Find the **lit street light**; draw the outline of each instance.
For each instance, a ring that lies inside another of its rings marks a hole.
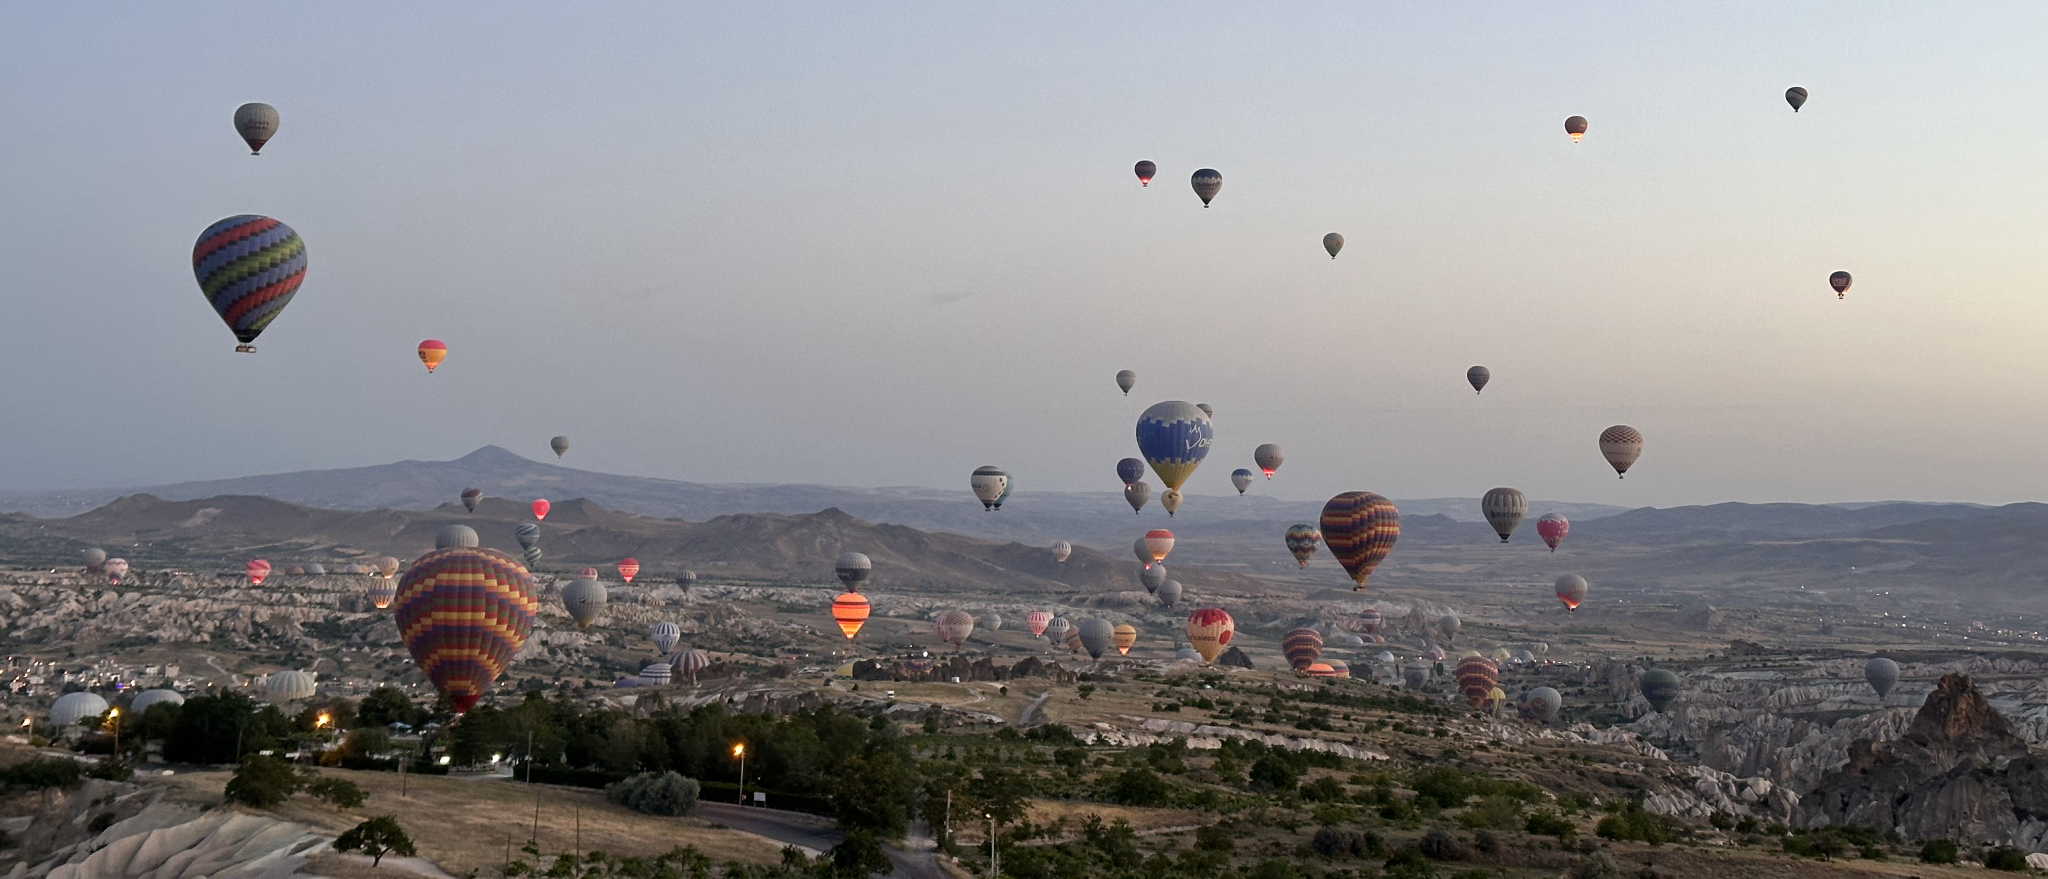
[[[732,754],[739,760],[739,795],[738,802],[741,807],[745,805],[744,775],[745,745],[743,742],[734,744]]]

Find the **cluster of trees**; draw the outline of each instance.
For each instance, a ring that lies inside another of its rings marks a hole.
[[[282,749],[301,741],[328,736],[330,730],[352,731],[349,740],[360,753],[373,753],[389,746],[385,727],[394,721],[415,726],[426,724],[431,715],[396,688],[383,687],[371,692],[360,703],[343,697],[307,706],[290,716],[274,705],[259,706],[249,697],[233,690],[215,690],[187,698],[183,704],[157,703],[140,714],[122,717],[119,744],[122,752],[140,752],[150,740],[161,743],[164,759],[171,762],[201,764],[235,763],[246,754]],[[111,753],[115,747],[111,723],[102,720],[99,734],[84,741],[80,747],[87,752]]]

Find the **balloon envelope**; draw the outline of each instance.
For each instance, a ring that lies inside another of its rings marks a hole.
[[[848,591],[858,591],[858,585],[869,579],[872,571],[872,563],[868,556],[860,552],[847,551],[841,553],[835,563],[835,574],[842,583],[846,585]]]
[[[1375,493],[1352,491],[1337,495],[1327,502],[1322,511],[1320,531],[1324,543],[1354,580],[1354,590],[1362,589],[1373,570],[1389,555],[1400,533],[1400,516],[1391,501]]]
[[[1794,109],[1795,113],[1799,111],[1808,98],[1808,91],[1803,87],[1794,86],[1788,89],[1785,94],[1785,98],[1789,105]]]
[[[552,451],[556,454],[558,458],[562,457],[569,447],[570,443],[568,436],[559,435],[551,438],[549,445]]]
[[[564,606],[579,630],[587,631],[604,609],[608,600],[608,593],[604,586],[593,578],[580,578],[573,581],[562,590],[562,598]]]
[[[429,339],[419,343],[416,353],[431,375],[435,369],[447,356],[447,345],[439,340]]]
[[[1568,574],[1559,577],[1555,583],[1555,593],[1558,600],[1566,606],[1569,611],[1575,611],[1585,599],[1589,586],[1588,582],[1581,575]]]
[[[192,253],[193,272],[203,294],[240,342],[237,351],[254,352],[253,342],[290,302],[303,282],[307,268],[306,246],[295,231],[275,219],[257,215],[238,215],[218,221],[201,233]]]
[[[871,604],[866,597],[854,592],[845,592],[835,598],[831,607],[831,614],[835,622],[848,640],[853,639],[871,614]]]
[[[1140,573],[1141,583],[1148,593],[1156,594],[1158,589],[1168,580],[1168,573],[1166,567],[1163,563],[1155,563],[1142,569]]]
[[[1588,122],[1585,117],[1575,115],[1568,118],[1564,123],[1565,129],[1574,143],[1578,142],[1588,128]]]
[[[1222,184],[1222,178],[1219,172],[1212,169],[1199,169],[1191,176],[1191,185],[1206,209],[1212,200],[1220,191]]]
[[[1568,534],[1570,525],[1566,517],[1561,514],[1553,512],[1544,514],[1537,520],[1537,531],[1544,543],[1554,552]]]
[[[641,566],[635,558],[628,557],[618,562],[616,568],[623,581],[630,584],[634,578],[639,573]]]
[[[1069,559],[1072,553],[1072,546],[1070,542],[1063,540],[1055,542],[1051,547],[1052,556],[1055,562],[1059,563],[1063,563]]]
[[[474,512],[480,504],[482,497],[481,489],[467,488],[460,493],[460,499],[467,511]]]
[[[1186,625],[1186,633],[1189,643],[1201,656],[1205,663],[1211,663],[1228,645],[1234,633],[1234,619],[1221,608],[1199,608],[1189,614]]]
[[[1270,479],[1284,461],[1284,455],[1280,446],[1272,443],[1266,443],[1256,447],[1254,451],[1254,462],[1266,478]]]
[[[1151,494],[1151,487],[1143,479],[1126,485],[1124,492],[1126,500],[1135,512],[1141,511],[1143,506],[1149,501]]]
[[[1141,539],[1151,561],[1162,561],[1169,555],[1175,544],[1175,538],[1172,532],[1166,529],[1153,529],[1146,532]]]
[[[1173,516],[1181,506],[1184,499],[1182,493],[1174,489],[1169,489],[1160,495],[1161,507],[1168,512],[1169,516]]]
[[[1496,686],[1498,675],[1498,668],[1494,661],[1483,657],[1473,656],[1464,659],[1457,665],[1455,673],[1458,686],[1470,703],[1476,707],[1485,702],[1488,695]]]
[[[530,634],[539,603],[530,574],[516,561],[494,550],[471,547],[453,547],[434,551],[415,561],[398,584],[396,618],[400,633],[417,665],[460,714],[467,711],[489,688]]]
[[[1158,587],[1155,594],[1162,608],[1170,610],[1177,604],[1183,594],[1183,587],[1177,580],[1166,579]]]
[[[1231,482],[1241,495],[1245,493],[1253,481],[1253,473],[1249,469],[1239,468],[1231,473]]]
[[[1525,493],[1513,488],[1502,487],[1489,490],[1482,499],[1482,512],[1487,521],[1494,529],[1503,543],[1509,542],[1509,538],[1526,514],[1528,505]]]
[[[986,510],[995,510],[1000,508],[1002,498],[1007,492],[1009,477],[1003,470],[992,465],[984,465],[972,472],[970,479],[970,486],[977,499],[983,502]]]
[[[1313,526],[1301,523],[1290,527],[1285,533],[1284,539],[1287,549],[1296,559],[1301,567],[1305,568],[1309,560],[1316,552],[1322,538],[1320,532]]]
[[[1137,375],[1134,371],[1126,369],[1118,372],[1115,377],[1115,381],[1125,395],[1127,396],[1130,390],[1134,387]]]
[[[1487,367],[1474,365],[1467,370],[1468,383],[1473,387],[1476,393],[1482,392],[1484,387],[1490,380],[1490,371]]]
[[[1283,655],[1296,672],[1303,672],[1311,665],[1319,661],[1323,643],[1322,635],[1314,629],[1305,627],[1288,630],[1283,636],[1281,644]]]
[[[1119,624],[1114,627],[1111,637],[1111,643],[1118,650],[1119,654],[1127,656],[1130,649],[1134,646],[1138,636],[1136,628],[1128,624]]]
[[[452,524],[443,527],[438,533],[436,539],[436,549],[444,549],[458,547],[477,547],[481,543],[475,530],[465,525]]]
[[[1640,456],[1644,442],[1642,434],[1633,427],[1626,425],[1613,425],[1601,433],[1599,440],[1600,452],[1620,476],[1624,475]]]
[[[245,573],[252,586],[260,586],[273,570],[270,563],[262,559],[254,559],[245,564]]]
[[[540,539],[540,530],[537,523],[529,522],[524,522],[515,526],[514,531],[516,539],[523,549],[530,549],[538,546]]]
[[[1024,616],[1027,629],[1033,637],[1042,636],[1053,618],[1051,613],[1043,611],[1031,611]]]
[[[677,623],[670,621],[664,621],[655,623],[651,630],[651,638],[660,653],[664,655],[669,654],[679,642],[681,631]]]
[[[677,575],[676,580],[676,585],[685,591],[686,596],[691,586],[697,582],[698,576],[694,571],[686,570]]]
[[[103,565],[108,559],[107,553],[102,549],[94,547],[84,550],[82,554],[85,566],[89,569],[96,569]]]
[[[975,618],[964,610],[947,610],[934,621],[935,631],[941,641],[961,648],[974,630]]]
[[[1119,461],[1116,466],[1117,475],[1127,487],[1141,480],[1145,472],[1145,463],[1137,458],[1124,458]]]
[[[1114,625],[1105,620],[1090,617],[1082,620],[1078,625],[1078,636],[1085,651],[1094,659],[1100,659],[1103,653],[1112,648]]]
[[[1152,405],[1139,417],[1136,430],[1137,443],[1142,456],[1168,489],[1179,489],[1192,474],[1206,456],[1213,441],[1213,429],[1209,416],[1192,404],[1182,401],[1167,401]]]
[[[1147,160],[1136,162],[1134,172],[1140,181],[1142,186],[1148,186],[1151,179],[1156,175],[1157,170],[1155,162]]]
[[[252,155],[260,155],[260,150],[276,133],[280,126],[280,118],[276,109],[266,103],[252,102],[241,105],[234,113],[233,120],[235,129],[252,151]]]
[[[1340,233],[1330,232],[1323,237],[1323,245],[1331,257],[1334,260],[1344,244],[1344,238]]]
[[[1643,673],[1639,681],[1639,690],[1655,711],[1662,712],[1672,703],[1680,692],[1681,681],[1675,673],[1662,669],[1652,669]]]
[[[1868,661],[1865,669],[1866,679],[1880,698],[1887,696],[1897,684],[1900,676],[1900,668],[1895,661],[1885,657],[1875,657]]]
[[[1852,276],[1847,271],[1836,271],[1830,275],[1829,280],[1830,285],[1838,294],[1838,299],[1844,299],[1847,291],[1852,283]]]

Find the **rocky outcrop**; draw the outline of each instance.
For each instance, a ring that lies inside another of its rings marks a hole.
[[[20,843],[0,856],[4,879],[294,879],[308,856],[327,850],[329,840],[306,826],[223,808],[207,808],[171,800],[163,789],[93,780],[75,791],[59,791],[40,799],[36,813],[7,819],[8,827]]]
[[[1800,826],[1863,825],[1922,839],[1953,839],[1968,843],[2013,844],[2036,850],[2048,843],[2048,759],[2036,753],[1963,674],[1944,675],[1903,735],[1891,743],[1863,739],[1851,744],[1848,763],[1803,798],[1795,820]]]
[[[1215,665],[1249,669],[1253,668],[1253,661],[1239,648],[1234,646],[1229,648],[1217,657]]]

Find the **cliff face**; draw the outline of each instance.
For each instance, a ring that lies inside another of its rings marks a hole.
[[[1966,675],[1951,674],[1943,676],[1903,735],[1890,743],[1859,739],[1850,746],[1848,763],[1827,777],[1800,802],[1797,820],[1802,826],[1859,825],[1895,831],[1910,838],[1947,838],[1969,843],[2014,844],[2038,850],[2048,835],[2048,759],[2033,752],[2009,722],[1994,710]]]

